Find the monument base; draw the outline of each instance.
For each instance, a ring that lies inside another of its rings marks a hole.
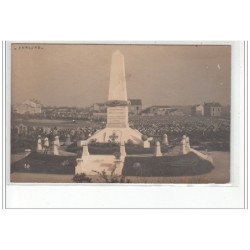
[[[98,173],[102,173],[103,169],[105,171],[107,175],[111,175],[113,173],[116,175],[121,175],[124,163],[124,161],[125,157],[121,157],[119,161],[115,159],[116,158],[112,155],[88,155],[90,156],[85,156],[82,158],[77,159],[77,165],[75,169],[75,174],[79,174],[83,173],[90,176],[93,175],[98,175]]]
[[[130,139],[134,144],[138,144],[143,145],[142,136],[142,135],[139,131],[128,127],[126,128],[109,128],[107,127],[102,130],[97,131],[97,132],[88,139],[87,140],[88,143],[92,141],[92,140],[96,140],[97,142],[104,143],[108,142],[127,143]]]

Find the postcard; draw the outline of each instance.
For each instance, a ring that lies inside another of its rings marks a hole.
[[[220,184],[230,183],[231,77],[231,45],[175,44],[88,44],[60,43],[13,43],[11,45],[11,156],[10,183],[73,183],[180,184],[184,183],[199,184],[215,183]]]

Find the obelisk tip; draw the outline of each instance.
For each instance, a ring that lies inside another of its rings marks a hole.
[[[118,55],[123,55],[119,49],[117,49],[117,50],[113,52],[113,55],[120,54]]]

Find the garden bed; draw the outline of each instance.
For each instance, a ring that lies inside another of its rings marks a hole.
[[[24,158],[16,162],[11,165],[11,173],[16,172],[37,173],[58,174],[74,174],[75,172],[76,160],[76,156],[67,156],[47,155],[41,154],[34,152],[33,152]]]
[[[211,172],[215,167],[208,161],[200,159],[200,158],[192,152],[186,155],[174,156],[148,157],[126,157],[123,170],[123,175],[128,176],[143,176],[147,177],[154,176],[186,176],[199,175]]]

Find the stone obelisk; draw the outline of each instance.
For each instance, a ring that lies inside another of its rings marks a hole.
[[[118,50],[112,54],[111,68],[110,75],[109,93],[108,100],[111,101],[116,100],[127,101],[127,90],[126,86],[125,69],[124,57],[122,53]]]
[[[130,140],[137,144],[142,144],[142,134],[138,131],[130,128],[128,120],[128,105],[127,92],[125,72],[125,62],[123,54],[118,50],[112,54],[111,64],[110,79],[109,86],[108,101],[106,102],[107,108],[107,122],[106,127],[102,130],[98,131],[87,140],[88,143],[93,139],[99,142],[107,142],[111,141],[123,144]]]
[[[117,51],[113,53],[112,58],[110,76],[109,93],[107,105],[108,106],[107,111],[107,128],[125,128],[129,127],[128,122],[128,107],[127,92],[125,74],[125,70],[124,57],[121,52],[117,50]]]

